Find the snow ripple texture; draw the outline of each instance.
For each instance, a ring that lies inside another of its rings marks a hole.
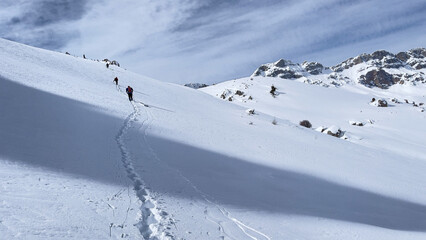
[[[141,177],[137,174],[133,166],[131,155],[129,151],[127,150],[124,138],[134,122],[137,121],[137,117],[140,113],[139,108],[132,102],[134,110],[126,119],[116,138],[117,143],[121,153],[123,165],[127,173],[128,178],[132,181],[134,189],[138,198],[141,202],[141,216],[138,224],[136,224],[144,240],[164,240],[175,239],[168,234],[166,235],[161,229],[162,218],[155,199],[152,197]]]

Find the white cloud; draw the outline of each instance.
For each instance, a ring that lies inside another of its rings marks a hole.
[[[167,0],[163,1],[137,0],[110,1],[104,0],[95,4],[91,7],[91,11],[76,23],[80,33],[80,37],[72,42],[66,47],[78,51],[82,51],[98,55],[102,53],[108,56],[112,56],[123,55],[136,49],[140,49],[152,43],[147,42],[151,37],[168,32],[170,28],[179,23],[185,18],[192,6],[191,2],[182,0],[180,1]]]
[[[163,80],[181,83],[192,82],[205,82],[209,83],[248,75],[260,64],[284,58],[296,61],[315,60],[330,65],[363,52],[369,52],[379,49],[399,51],[415,47],[426,42],[426,12],[426,2],[422,0],[401,1],[397,0],[325,0],[321,1],[313,0],[267,0],[261,1],[239,0],[147,0],[97,1],[85,1],[85,12],[77,19],[60,20],[32,29],[26,29],[24,25],[14,26],[16,38],[39,41],[44,39],[55,48],[81,55],[85,53],[88,57],[117,59],[125,68]],[[3,18],[0,9],[0,19],[11,19],[18,9],[26,9],[29,2],[44,2],[40,0],[31,1],[17,0],[22,5]],[[48,32],[55,34],[50,39]]]

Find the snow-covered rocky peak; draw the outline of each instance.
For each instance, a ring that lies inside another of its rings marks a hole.
[[[366,63],[372,66],[392,68],[398,68],[404,65],[402,63],[394,54],[383,50],[379,50],[370,54],[363,53],[353,58],[350,58],[339,64],[330,68],[335,72],[341,72],[345,70],[353,67],[362,63]]]
[[[368,87],[378,87],[384,89],[388,88],[395,84],[411,84],[426,83],[425,73],[426,65],[426,50],[423,48],[419,48],[395,54],[382,50],[374,52],[370,54],[362,54],[354,58],[351,58],[331,68],[335,73],[342,73],[346,76],[348,72],[352,72],[353,80]]]
[[[285,79],[295,79],[307,83],[321,85],[326,87],[331,86],[341,86],[345,84],[361,84],[367,87],[376,87],[386,89],[396,84],[406,84],[415,85],[421,83],[426,83],[425,71],[426,67],[426,49],[422,48],[418,48],[396,54],[383,50],[376,51],[370,54],[364,53],[352,58],[350,58],[337,65],[330,67],[324,67],[321,63],[304,61],[302,64],[294,63],[288,60],[281,59],[274,63],[262,64],[252,75],[252,77],[262,76],[265,77],[277,77]]]
[[[353,58],[350,58],[343,62],[330,68],[336,72],[341,72],[354,66],[363,63],[369,64],[367,65],[372,66],[383,68],[399,68],[407,66],[411,67],[417,70],[426,68],[426,49],[422,48],[416,48],[418,49],[413,49],[406,52],[401,52],[395,55],[395,54],[382,50],[376,51],[370,54],[364,53]]]
[[[317,62],[305,62],[301,64],[294,63],[289,60],[281,59],[273,63],[264,64],[259,67],[252,75],[253,76],[276,77],[287,79],[297,79],[311,74],[316,75],[321,74],[324,68],[323,65]]]
[[[279,77],[281,78],[288,79],[299,78],[303,76],[304,69],[298,64],[295,64],[288,60],[281,59],[273,63],[264,64],[259,67],[252,75],[253,76],[275,77]]]

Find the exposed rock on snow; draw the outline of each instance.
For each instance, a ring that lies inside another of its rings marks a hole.
[[[335,137],[343,139],[347,139],[349,138],[345,135],[346,133],[346,132],[341,130],[339,127],[333,125],[333,126],[327,128],[322,126],[316,128],[315,131],[319,132]]]
[[[302,121],[298,124],[307,128],[311,128],[312,126],[312,125],[308,120],[304,120]]]
[[[364,126],[365,124],[365,123],[357,121],[349,121],[350,124],[356,126]]]
[[[327,127],[329,128],[321,126],[315,129],[315,131],[316,131],[329,135],[339,138],[346,139],[348,138],[345,135],[345,131],[342,131],[339,127],[332,125],[334,126]]]
[[[120,64],[115,60],[110,60],[106,58],[102,60],[104,62],[110,65],[115,65],[119,67],[120,67]]]
[[[335,126],[332,126],[324,130],[325,133],[332,136],[340,138],[341,137],[343,137],[344,133],[339,127]]]
[[[360,83],[366,86],[371,87],[378,87],[383,89],[387,89],[388,88],[399,81],[401,79],[396,77],[395,77],[391,74],[388,73],[382,69],[378,70],[373,70],[369,71],[366,75],[362,75],[360,78]]]
[[[247,109],[246,112],[248,115],[254,115],[255,113],[255,109]]]
[[[206,87],[210,86],[209,85],[202,83],[188,83],[183,85],[190,88],[197,89]]]
[[[381,99],[375,100],[375,99],[374,97],[370,103],[371,105],[379,107],[388,107],[388,104],[386,100],[385,99]]]
[[[224,90],[220,96],[222,99],[226,99],[228,96],[232,94],[232,91],[228,89],[227,89],[225,90]]]
[[[220,94],[220,98],[225,99],[223,100],[233,101],[235,97],[236,99],[243,101],[250,100],[254,99],[250,96],[248,98],[245,93],[241,90],[235,89],[226,89]]]
[[[244,94],[245,93],[239,90],[238,90],[234,93],[239,96],[243,96]]]
[[[401,104],[401,103],[397,98],[393,98],[390,100],[394,103]]]
[[[377,106],[380,107],[388,107],[388,105],[387,101],[383,99],[379,99],[377,102]]]
[[[302,67],[309,73],[313,75],[317,75],[320,74],[324,70],[324,66],[321,64],[317,62],[306,62],[306,61],[302,63]]]

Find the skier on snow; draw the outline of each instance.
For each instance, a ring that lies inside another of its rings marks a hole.
[[[118,84],[118,77],[115,77],[113,81],[113,83],[114,81],[117,86]]]
[[[128,94],[129,100],[130,101],[134,100],[133,99],[133,90],[129,85],[126,89],[126,93]]]

